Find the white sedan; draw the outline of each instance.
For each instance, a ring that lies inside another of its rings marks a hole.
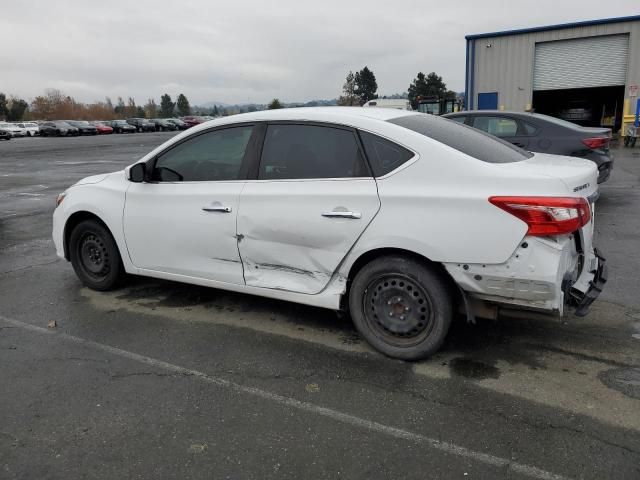
[[[577,315],[584,315],[607,279],[603,259],[593,247],[593,204],[597,195],[597,170],[592,161],[527,152],[465,125],[429,115],[392,109],[331,107],[272,110],[233,116],[210,121],[177,135],[122,171],[85,178],[58,196],[53,222],[53,237],[58,255],[70,260],[80,280],[91,289],[114,289],[125,272],[275,298],[337,310],[348,310],[358,330],[375,348],[392,357],[417,360],[433,353],[442,345],[454,315],[493,317],[501,310],[529,310],[562,316],[565,303],[575,306]]]

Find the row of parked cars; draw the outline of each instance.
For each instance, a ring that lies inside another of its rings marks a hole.
[[[0,122],[0,139],[9,140],[14,137],[51,136],[69,136],[105,134],[168,131],[184,130],[190,127],[212,119],[214,117],[202,116],[188,116],[180,118],[158,118],[154,119],[134,118],[123,120],[99,120],[93,121],[63,120],[13,123]]]

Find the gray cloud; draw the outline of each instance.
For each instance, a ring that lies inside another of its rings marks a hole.
[[[68,1],[43,2],[24,1],[4,2],[0,22],[0,90],[30,99],[49,88],[58,88],[82,101],[133,96],[140,103],[166,92],[172,95],[183,92],[195,103],[217,100],[231,103],[266,102],[275,96],[287,101],[338,97],[346,72],[368,66],[376,73],[380,94],[404,92],[417,71],[437,71],[452,90],[464,89],[464,34],[615,16],[637,14],[637,0],[623,0],[600,3],[577,0],[499,1],[495,0],[444,2],[406,0],[382,1],[375,0],[307,2],[302,0],[240,1],[110,0],[106,2]]]

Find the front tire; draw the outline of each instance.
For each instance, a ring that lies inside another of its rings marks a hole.
[[[115,288],[123,275],[124,270],[118,248],[109,230],[102,224],[95,220],[85,220],[77,225],[72,231],[69,239],[70,259],[75,272],[84,285],[94,290],[105,291]]]
[[[354,323],[361,335],[376,349],[390,357],[406,360],[418,360],[430,356],[440,348],[448,332],[453,316],[453,300],[443,273],[433,266],[404,256],[393,255],[378,258],[363,267],[354,278],[349,295],[349,310]]]

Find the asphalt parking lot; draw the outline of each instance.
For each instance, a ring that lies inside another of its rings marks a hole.
[[[0,479],[61,478],[191,478],[432,478],[639,479],[640,469],[640,150],[615,149],[616,167],[596,206],[596,243],[605,252],[610,266],[610,282],[588,317],[559,320],[507,319],[455,324],[442,351],[430,360],[414,364],[391,360],[374,352],[360,339],[348,321],[328,311],[288,303],[151,279],[133,278],[117,292],[97,293],[82,287],[69,264],[55,256],[50,234],[55,195],[87,175],[121,169],[173,135],[169,132],[98,137],[17,139],[0,143]]]

